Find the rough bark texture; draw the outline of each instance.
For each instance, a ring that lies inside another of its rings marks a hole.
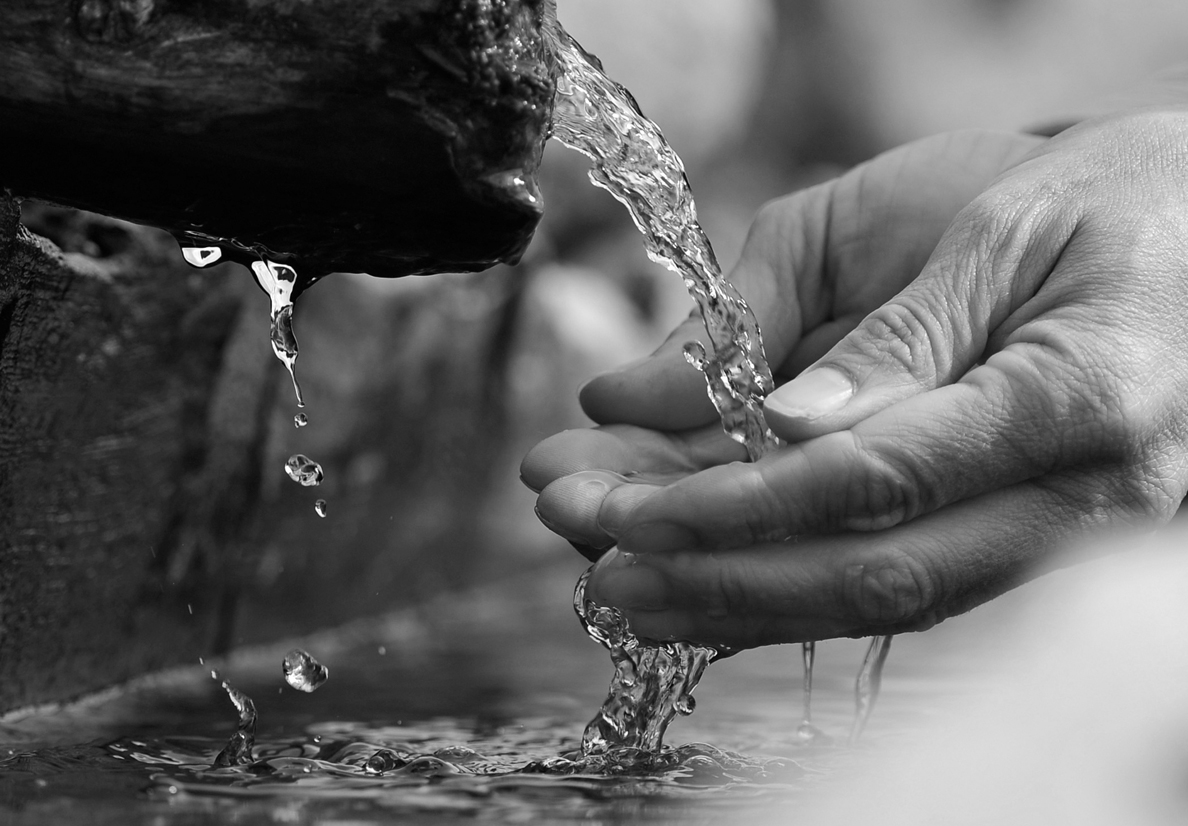
[[[182,232],[188,230],[265,248],[274,259],[295,262],[303,279],[350,270],[384,276],[479,269],[519,258],[541,214],[534,178],[551,112],[554,70],[541,35],[542,0],[10,0],[0,5],[0,183],[17,193]]]
[[[295,263],[304,287],[331,270],[387,275],[472,270],[519,258],[541,214],[534,178],[551,110],[554,68],[543,44],[544,0],[15,0],[0,9],[0,709],[70,697],[162,665],[217,652],[240,639],[294,633],[466,579],[475,522],[465,516],[483,496],[502,418],[502,368],[520,277],[507,272],[485,281],[379,295],[346,278],[299,304],[297,324],[313,425],[296,433],[282,369],[268,351],[266,303],[243,270],[233,264],[200,271],[187,267],[169,233],[44,203],[85,208],[220,242],[235,253]],[[299,449],[325,462],[331,519],[313,516],[311,492],[283,479],[283,458]],[[235,612],[246,598],[248,629]]]
[[[392,281],[340,276],[318,286],[298,303],[295,324],[303,348],[297,367],[308,401],[309,427],[296,429],[291,387],[267,340],[268,302],[244,269],[233,264],[198,271],[185,264],[171,238],[163,232],[73,210],[25,204],[23,227],[17,202],[0,191],[0,710],[74,696],[166,664],[196,661],[245,640],[275,639],[406,603],[469,580],[485,546],[475,516],[491,489],[490,468],[503,441],[505,369],[523,271]],[[321,461],[327,478],[319,489],[301,488],[284,476],[284,460],[297,451]],[[330,515],[320,520],[312,508],[319,496],[329,500]]]
[[[0,708],[61,698],[176,660],[183,651],[210,650],[218,633],[245,520],[258,496],[262,416],[272,399],[265,363],[225,366],[222,358],[234,341],[244,286],[225,271],[188,271],[167,234],[108,219],[60,210],[33,216],[43,231],[55,236],[66,252],[20,226],[18,202],[0,192],[0,527]]]

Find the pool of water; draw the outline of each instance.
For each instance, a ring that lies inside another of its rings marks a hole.
[[[611,669],[604,651],[584,636],[570,606],[570,591],[580,569],[561,565],[530,577],[515,578],[286,644],[243,651],[228,659],[163,672],[68,705],[0,717],[0,821],[13,824],[69,823],[136,824],[283,823],[463,822],[710,823],[794,801],[839,778],[863,752],[926,725],[935,699],[961,692],[962,663],[981,655],[968,641],[987,637],[967,628],[897,639],[878,709],[859,749],[844,745],[853,714],[853,682],[865,643],[839,640],[820,645],[813,720],[828,737],[808,745],[795,736],[800,717],[799,648],[790,646],[747,652],[711,666],[697,694],[698,712],[673,724],[666,741],[679,749],[665,772],[606,775],[547,773],[540,764],[578,747],[582,731],[604,696]],[[211,763],[235,728],[237,714],[210,672],[212,668],[255,700],[260,725],[252,764],[212,770]],[[281,659],[296,642],[330,667],[330,680],[313,695],[294,691],[283,682]]]

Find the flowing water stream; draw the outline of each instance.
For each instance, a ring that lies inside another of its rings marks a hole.
[[[697,219],[695,203],[681,160],[654,124],[645,117],[630,92],[604,74],[601,64],[558,25],[553,30],[555,51],[560,66],[551,136],[592,159],[591,181],[625,205],[642,236],[649,257],[678,274],[696,303],[711,347],[693,341],[685,345],[685,359],[705,376],[708,394],[728,435],[745,447],[752,462],[780,445],[765,421],[761,403],[775,384],[764,356],[760,327],[744,299],[723,276],[710,242]],[[683,642],[644,644],[634,636],[620,612],[587,601],[584,576],[578,583],[574,605],[589,634],[610,651],[615,670],[607,700],[587,730],[582,749],[588,755],[612,753],[616,749],[659,751],[666,726],[676,713],[692,713],[692,693],[709,661],[730,652]],[[856,684],[856,716],[852,737],[857,740],[874,706],[889,645],[888,637],[875,637]],[[809,740],[819,734],[811,719],[812,672],[815,648],[812,642],[803,645],[804,685],[804,719],[797,732]]]

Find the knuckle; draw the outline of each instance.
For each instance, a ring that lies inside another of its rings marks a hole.
[[[879,559],[869,562],[857,562],[846,566],[842,580],[842,604],[863,627],[882,627],[908,624],[936,609],[937,587],[932,575],[919,560],[904,552],[896,551],[882,554]]]
[[[948,352],[945,321],[922,298],[902,294],[892,302],[885,304],[866,317],[861,326],[862,335],[856,337],[858,348],[871,362],[874,369],[894,368],[919,383],[930,385],[949,370],[951,358]]]
[[[929,497],[926,492],[930,486],[921,478],[917,468],[865,446],[856,435],[855,442],[860,461],[851,476],[846,499],[849,505],[844,527],[853,530],[882,530],[912,519],[924,511]]]
[[[757,603],[754,584],[761,573],[753,571],[744,560],[737,560],[733,564],[717,566],[716,591],[709,601],[709,606],[722,615],[734,617],[753,617],[765,615],[762,605]]]

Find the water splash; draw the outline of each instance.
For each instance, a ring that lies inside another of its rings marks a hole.
[[[303,454],[293,454],[288,459],[285,466],[286,473],[292,480],[306,487],[317,486],[323,481],[324,475],[322,468],[319,464]]]
[[[287,653],[283,659],[282,668],[286,682],[293,688],[302,692],[311,693],[317,689],[327,681],[329,674],[329,669],[304,650],[296,648]]]
[[[257,714],[254,703],[247,695],[235,688],[227,680],[222,680],[221,684],[239,714],[239,723],[235,732],[213,761],[212,768],[222,768],[249,764],[253,761],[252,751],[255,741],[257,722]],[[211,671],[211,679],[219,679],[217,672]]]
[[[608,649],[615,669],[607,699],[598,713],[585,729],[580,750],[584,757],[606,756],[618,763],[633,752],[655,754],[661,751],[665,731],[675,716],[691,714],[696,706],[692,694],[708,663],[728,652],[715,648],[680,642],[644,643],[631,632],[626,619],[618,609],[599,606],[585,599],[585,586],[591,572],[587,571],[579,580],[574,596],[574,608],[590,636]]]

